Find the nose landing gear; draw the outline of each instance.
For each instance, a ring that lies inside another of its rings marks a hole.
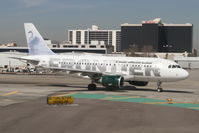
[[[161,86],[162,82],[158,81],[160,82],[157,82],[157,90],[158,92],[162,92],[163,90]]]

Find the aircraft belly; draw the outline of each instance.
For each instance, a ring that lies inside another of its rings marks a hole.
[[[140,76],[134,76],[133,80],[138,81],[149,81],[149,78],[148,77]]]
[[[156,82],[161,80],[161,78],[160,77],[156,77],[146,76],[133,76],[135,77],[131,80],[140,81]]]

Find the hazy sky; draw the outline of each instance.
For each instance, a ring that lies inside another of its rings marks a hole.
[[[66,31],[70,29],[77,29],[75,28],[85,29],[89,27],[93,24],[97,25],[104,29],[120,29],[120,24],[125,23],[141,23],[142,20],[149,20],[158,17],[162,18],[162,21],[166,23],[172,23],[176,24],[183,23],[192,23],[194,26],[194,34],[193,38],[194,42],[194,46],[199,49],[199,0],[1,0],[0,7],[0,43],[4,43],[15,42],[19,45],[25,45],[26,43],[23,25],[24,22],[30,22],[34,23],[39,30],[43,37],[47,37],[53,40],[57,40],[61,42],[67,39],[67,35]]]

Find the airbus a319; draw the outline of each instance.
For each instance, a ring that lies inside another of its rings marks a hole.
[[[114,89],[115,88],[122,88],[125,82],[137,86],[146,86],[150,82],[157,82],[157,91],[162,92],[163,90],[161,86],[162,82],[173,82],[186,79],[189,75],[187,71],[181,68],[176,62],[169,60],[157,58],[153,58],[147,57],[149,58],[137,57],[118,57],[102,55],[93,54],[89,54],[71,53],[64,55],[58,55],[53,52],[47,45],[40,34],[32,23],[25,23],[24,25],[25,29],[26,37],[29,50],[29,55],[19,58],[14,59],[24,60],[33,65],[37,67],[41,67],[45,69],[49,69],[59,71],[74,73],[79,73],[83,76],[87,76],[91,79],[91,83],[88,86],[88,90],[96,90],[96,83],[101,84],[105,87]]]

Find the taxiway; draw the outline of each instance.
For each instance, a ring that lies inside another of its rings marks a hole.
[[[156,92],[156,83],[150,83],[149,86],[138,88],[128,85],[122,89],[113,91],[108,91],[103,87],[99,85],[98,91],[88,91],[86,87],[91,82],[87,79],[78,78],[72,75],[8,75],[0,74],[0,132],[7,133],[14,133],[18,132],[22,133],[45,132],[53,133],[72,132],[78,133],[79,132],[124,132],[145,132],[149,133],[151,132],[155,133],[164,132],[193,132],[197,133],[199,129],[198,125],[199,117],[199,111],[191,108],[188,108],[161,106],[157,104],[148,104],[116,100],[105,99],[85,97],[85,95],[93,95],[118,96],[134,98],[164,100],[167,98],[172,98],[175,102],[194,103],[198,106],[199,100],[199,89],[198,84],[199,74],[199,70],[189,70],[190,76],[187,80],[170,83],[163,83],[164,92],[160,93]],[[72,93],[77,94],[75,100],[75,104],[71,105],[55,105],[51,106],[46,104],[46,97],[49,95],[67,94],[65,93]],[[78,98],[79,94],[84,95],[84,98]]]

